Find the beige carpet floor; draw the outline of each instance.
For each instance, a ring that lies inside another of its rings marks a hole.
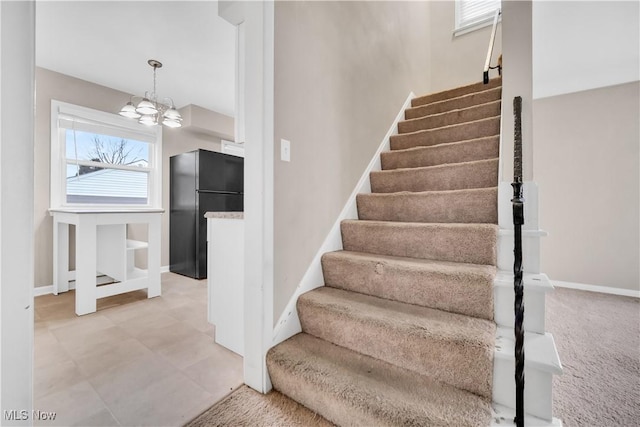
[[[563,420],[565,427],[578,427],[640,426],[640,302],[638,298],[626,297],[561,288],[556,288],[555,292],[547,297],[547,330],[553,334],[564,369],[564,375],[554,377],[554,415]]]
[[[259,393],[244,385],[186,425],[190,427],[208,427],[212,426],[225,427],[313,427],[330,427],[334,425],[301,405],[276,391],[272,391],[265,395]]]
[[[578,427],[640,426],[640,299],[558,288],[548,297],[547,328],[554,336],[564,368],[564,375],[554,377],[554,415],[562,419],[565,427]],[[277,392],[262,395],[244,386],[187,424],[191,427],[216,426],[306,426],[332,426],[327,421]]]

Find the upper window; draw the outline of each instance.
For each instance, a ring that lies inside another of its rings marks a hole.
[[[494,18],[496,12],[501,6],[501,0],[456,0],[455,5],[455,29],[454,34],[459,35],[491,24]]]
[[[52,100],[51,165],[51,207],[99,207],[103,208],[142,207],[158,207],[161,203],[161,128],[157,126],[151,127],[132,122],[115,115]]]

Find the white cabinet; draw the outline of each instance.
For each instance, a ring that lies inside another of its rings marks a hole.
[[[208,312],[209,322],[215,324],[215,342],[231,350],[240,355],[244,353],[244,235],[244,221],[241,213],[227,212],[208,213],[207,228],[208,254]]]

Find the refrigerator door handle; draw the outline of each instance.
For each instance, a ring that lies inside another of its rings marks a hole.
[[[198,193],[213,194],[228,194],[233,195],[244,194],[241,192],[224,191],[210,190],[206,190],[196,189],[197,194]]]

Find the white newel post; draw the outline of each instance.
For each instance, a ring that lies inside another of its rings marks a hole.
[[[502,100],[502,119],[498,203],[498,273],[494,282],[494,318],[497,325],[493,393],[494,407],[514,409],[516,392],[515,380],[514,295],[514,226],[511,200],[513,196],[514,130],[513,101],[516,96],[522,97],[522,158],[524,213],[524,223],[522,227],[524,327],[525,368],[524,413],[537,418],[536,423],[543,425],[556,422],[552,415],[552,377],[562,373],[562,368],[553,338],[545,329],[545,295],[554,289],[548,277],[540,271],[540,239],[548,234],[540,229],[538,221],[538,188],[533,179],[533,154],[534,144],[532,128],[533,121],[532,100],[532,1],[502,1],[503,73]]]

